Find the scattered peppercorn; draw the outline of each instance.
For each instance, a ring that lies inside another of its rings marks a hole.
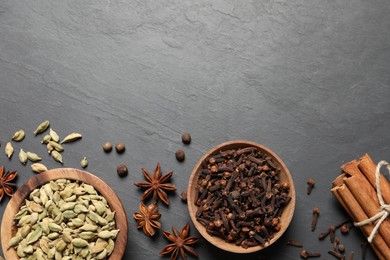
[[[112,148],[112,144],[109,142],[107,142],[103,144],[103,148],[104,152],[108,153],[111,152]]]
[[[190,144],[191,142],[191,135],[187,132],[183,134],[182,137],[182,142],[185,144]]]
[[[183,162],[185,159],[185,154],[183,150],[177,150],[175,154],[176,158],[179,162]]]
[[[125,145],[121,143],[118,144],[117,143],[115,147],[117,152],[117,153],[121,154],[122,153],[125,151]]]
[[[117,170],[117,172],[120,177],[124,177],[127,176],[128,172],[127,166],[123,164],[119,164],[121,165],[118,165]]]

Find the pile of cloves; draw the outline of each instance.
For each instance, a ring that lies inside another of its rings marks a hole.
[[[203,164],[203,168],[197,183],[194,203],[198,208],[196,215],[197,220],[204,226],[210,235],[220,237],[226,241],[246,248],[264,244],[272,238],[281,228],[279,221],[285,207],[291,199],[289,192],[290,187],[288,183],[280,183],[279,178],[280,168],[273,162],[272,158],[260,151],[255,147],[248,147],[243,149],[222,151],[217,154],[206,159]]]

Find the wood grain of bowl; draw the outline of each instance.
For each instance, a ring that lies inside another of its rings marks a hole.
[[[259,144],[253,142],[242,140],[236,140],[232,141],[226,142],[216,146],[204,154],[193,169],[189,182],[187,193],[188,199],[187,201],[189,213],[192,221],[194,225],[201,235],[209,242],[215,246],[223,250],[234,253],[252,253],[263,249],[273,244],[281,237],[288,227],[292,219],[295,207],[296,196],[295,195],[295,189],[291,175],[288,169],[281,159],[271,150]],[[246,249],[233,243],[226,242],[221,238],[208,234],[205,227],[196,219],[196,213],[198,209],[194,202],[196,190],[198,184],[198,180],[203,167],[202,165],[208,157],[218,154],[219,152],[234,149],[236,150],[248,147],[255,147],[267,156],[271,156],[274,163],[280,170],[279,178],[281,182],[287,182],[290,186],[289,194],[291,198],[291,200],[285,207],[280,219],[281,229],[273,235],[275,236],[263,245],[258,245],[253,247],[249,247]]]
[[[113,190],[104,181],[92,174],[81,170],[69,168],[59,168],[57,169],[49,170],[33,177],[20,187],[12,197],[6,208],[2,219],[1,230],[1,242],[4,255],[6,259],[19,259],[14,248],[7,249],[8,242],[16,232],[16,227],[13,228],[13,216],[17,213],[21,206],[25,204],[25,200],[33,190],[49,182],[49,181],[63,178],[66,179],[83,182],[93,186],[107,201],[111,209],[116,212],[115,216],[116,228],[121,229],[115,241],[115,247],[109,259],[122,259],[127,243],[128,225],[126,213],[122,204],[119,198]]]

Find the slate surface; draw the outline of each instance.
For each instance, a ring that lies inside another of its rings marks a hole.
[[[181,202],[179,195],[186,187],[192,169],[202,154],[215,145],[232,139],[246,139],[260,143],[272,149],[281,157],[292,172],[297,191],[297,205],[292,224],[280,241],[260,254],[245,255],[245,259],[259,259],[263,254],[268,259],[299,259],[299,249],[285,246],[287,238],[302,241],[307,250],[319,250],[327,260],[333,258],[326,253],[331,247],[330,242],[317,240],[318,233],[347,217],[329,191],[331,181],[339,172],[340,165],[367,152],[377,161],[389,158],[390,128],[390,33],[390,6],[387,0],[363,1],[243,1],[219,0],[149,1],[1,0],[0,5],[0,130],[1,150],[17,129],[26,129],[27,135],[23,142],[13,144],[17,148],[34,151],[43,157],[43,162],[50,168],[62,166],[51,159],[40,142],[41,136],[35,138],[31,133],[41,121],[49,119],[53,128],[62,136],[74,131],[83,133],[83,140],[65,147],[63,167],[79,167],[80,160],[86,155],[91,163],[87,170],[102,178],[115,189],[126,208],[130,230],[125,259],[160,259],[159,252],[167,243],[160,231],[153,240],[136,230],[132,214],[137,211],[141,192],[132,183],[142,180],[141,167],[152,170],[157,162],[161,163],[163,171],[174,170],[173,182],[178,188],[176,194],[170,196],[171,207],[160,206],[162,229],[169,230],[173,224],[180,228],[189,220],[186,205]],[[197,247],[201,259],[242,259],[239,255],[227,254],[202,239]],[[2,152],[0,161],[7,169],[19,169],[18,186],[33,176],[29,164],[24,167],[17,161],[17,154],[9,161]],[[355,251],[355,259],[361,259],[360,246],[363,237],[358,230],[352,230],[349,235],[340,237],[347,249]],[[128,146],[124,155],[104,154],[100,146],[106,141],[123,142]],[[317,232],[310,232],[312,207],[319,207],[321,212]],[[114,172],[118,163],[126,163],[131,171],[127,178],[121,179]],[[308,177],[316,178],[317,184],[311,196],[306,196],[306,181]],[[184,149],[187,157],[184,163],[178,163],[173,156],[176,149]],[[188,130],[194,139],[190,146],[184,146],[179,137]],[[4,198],[0,205],[1,215],[10,199]],[[370,250],[367,259],[376,259]]]

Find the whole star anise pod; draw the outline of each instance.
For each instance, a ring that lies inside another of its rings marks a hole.
[[[158,212],[158,208],[157,204],[151,204],[147,206],[145,204],[141,203],[139,207],[139,212],[133,214],[134,218],[137,222],[137,228],[143,228],[144,233],[148,236],[152,236],[156,233],[156,229],[160,229],[161,225],[158,221],[162,215]]]
[[[4,193],[11,197],[13,195],[14,191],[15,190],[13,190],[16,185],[16,184],[12,182],[16,177],[17,175],[17,171],[13,171],[11,172],[7,171],[4,175],[4,166],[1,166],[0,169],[0,201],[3,199]]]
[[[169,180],[173,173],[173,170],[164,175],[163,176],[160,169],[160,165],[161,164],[157,163],[153,176],[145,169],[141,168],[142,173],[143,173],[146,180],[145,182],[139,182],[134,184],[138,187],[146,188],[141,198],[142,202],[153,195],[154,202],[156,202],[160,199],[167,205],[169,205],[169,202],[167,194],[165,191],[172,191],[176,190],[176,186],[165,182],[169,181]]]
[[[163,231],[164,236],[172,243],[164,247],[160,253],[163,255],[167,254],[171,254],[171,259],[173,260],[178,259],[179,253],[182,259],[186,259],[186,252],[194,256],[197,256],[197,252],[195,250],[191,245],[195,244],[200,239],[196,237],[188,237],[190,226],[188,222],[183,228],[179,234],[178,230],[172,226],[173,234],[167,231]]]

